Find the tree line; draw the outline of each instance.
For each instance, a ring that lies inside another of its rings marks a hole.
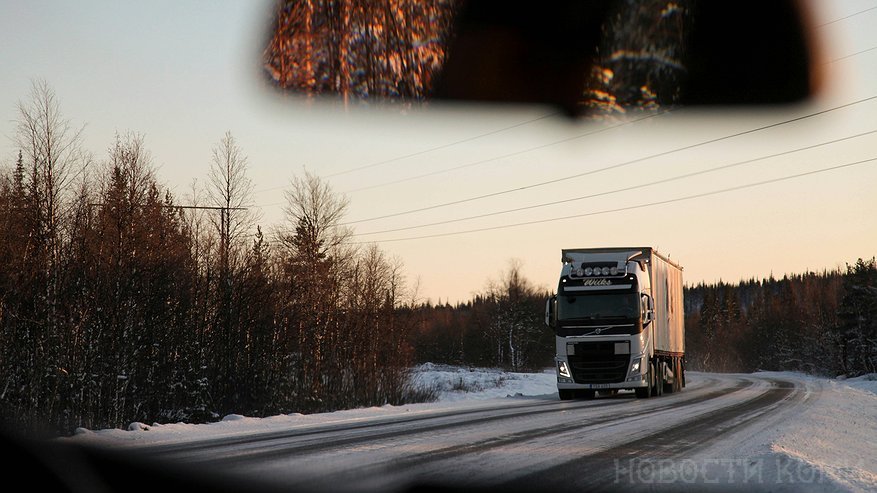
[[[829,376],[877,373],[877,264],[873,258],[848,265],[845,271],[837,270],[731,283],[702,283],[685,287],[686,362],[690,370],[718,372],[750,372],[760,370],[787,370]],[[535,289],[520,274],[519,265],[513,264],[500,281],[466,303],[421,305],[416,311],[413,345],[417,360],[476,366],[495,366],[514,370],[553,367],[554,335],[543,323],[544,303],[549,293]]]
[[[545,300],[550,294],[547,290],[536,287],[522,275],[520,261],[513,259],[498,280],[490,281],[486,289],[468,301],[456,305],[424,303],[413,309],[412,344],[417,362],[433,362],[467,366],[498,367],[517,371],[539,369],[553,365],[554,349],[554,334],[544,326],[544,312]]]
[[[0,349],[0,414],[9,426],[31,431],[70,433],[75,427],[102,428],[123,426],[131,422],[209,421],[231,412],[257,416],[405,402],[413,396],[408,373],[412,351],[403,310],[407,292],[400,264],[376,247],[355,247],[341,222],[348,204],[316,176],[295,177],[286,193],[285,223],[270,235],[260,230],[250,209],[252,186],[246,175],[247,157],[229,132],[214,146],[209,181],[183,203],[157,181],[144,137],[132,133],[117,136],[101,159],[82,149],[81,134],[62,115],[54,91],[44,82],[35,82],[29,100],[19,104],[14,139],[19,149],[12,168],[0,171]]]
[[[735,284],[722,283],[700,284],[685,289],[687,359],[690,368],[706,371],[747,372],[758,370],[788,370],[828,376],[847,375],[852,376],[877,372],[877,264],[873,257],[869,260],[859,259],[845,269],[785,276],[781,279],[748,280]]]

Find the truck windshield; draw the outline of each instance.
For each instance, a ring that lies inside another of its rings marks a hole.
[[[627,318],[637,318],[639,314],[639,301],[637,293],[609,294],[588,293],[590,294],[561,296],[557,303],[558,309],[558,318],[562,320],[581,319]]]

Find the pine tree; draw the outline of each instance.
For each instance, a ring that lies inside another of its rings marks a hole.
[[[841,365],[845,374],[854,375],[877,372],[877,264],[874,257],[867,261],[860,259],[852,266],[848,265],[843,283],[844,293],[839,309],[841,340]]]

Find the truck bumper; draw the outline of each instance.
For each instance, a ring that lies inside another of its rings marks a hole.
[[[558,389],[567,390],[613,390],[643,388],[648,387],[648,383],[644,374],[637,377],[630,377],[626,382],[610,383],[574,383],[558,381],[557,385]]]

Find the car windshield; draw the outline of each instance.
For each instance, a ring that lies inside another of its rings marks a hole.
[[[208,2],[83,0],[0,2],[0,446],[11,443],[9,469],[42,471],[27,480],[69,484],[72,490],[190,487],[192,476],[207,489],[408,490],[420,485],[563,490],[739,489],[877,491],[877,193],[877,2],[873,0],[649,0],[506,2],[451,0],[217,0]],[[571,275],[563,253],[576,252],[575,266],[621,266],[639,293],[609,294],[623,278]]]

